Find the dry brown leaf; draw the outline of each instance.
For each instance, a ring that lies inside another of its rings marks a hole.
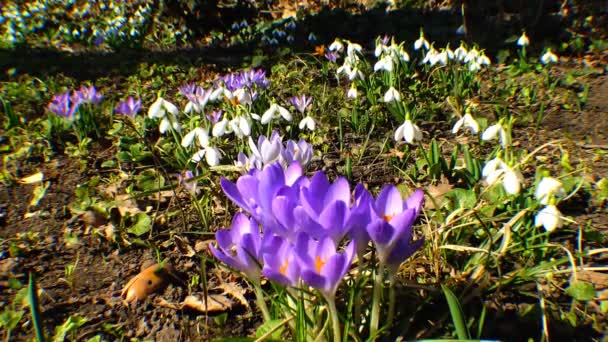
[[[116,201],[120,201],[120,205],[116,206],[119,211],[120,215],[124,217],[127,213],[133,216],[141,212],[141,211],[137,205],[137,203],[131,198],[129,194],[124,194],[120,195],[115,196]]]
[[[435,204],[441,206],[443,198],[453,187],[448,180],[442,177],[441,182],[437,185],[429,185],[427,188],[427,193],[425,196],[425,200],[424,205],[425,209],[440,209],[436,208]]]
[[[184,308],[195,310],[201,312],[223,312],[231,309],[232,305],[232,301],[224,295],[211,294],[206,298],[209,300],[201,300],[198,296],[191,295],[185,298],[181,305],[182,309],[186,309]]]
[[[592,271],[583,270],[576,273],[577,277],[579,281],[585,281],[591,283],[596,286],[597,289],[603,289],[608,287],[608,274]]]
[[[250,309],[249,304],[245,297],[246,290],[242,286],[237,283],[233,282],[226,282],[228,283],[223,283],[216,288],[223,290],[223,294],[227,294],[235,299],[248,309]]]
[[[191,247],[189,242],[187,238],[178,236],[179,235],[175,235],[174,237],[175,245],[178,251],[183,255],[187,257],[192,257],[196,255],[195,250]]]
[[[127,302],[139,301],[143,300],[156,291],[162,288],[167,284],[168,276],[172,271],[170,265],[166,264],[163,266],[155,264],[146,268],[130,280],[124,287],[121,292],[121,296],[123,296]]]

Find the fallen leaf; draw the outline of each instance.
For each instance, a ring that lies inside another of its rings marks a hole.
[[[246,291],[242,286],[237,283],[233,282],[227,282],[229,283],[224,283],[216,287],[218,289],[224,290],[222,294],[226,294],[232,297],[238,301],[244,306],[248,309],[250,309],[249,304],[247,300],[244,295],[245,295]]]
[[[120,215],[124,217],[127,213],[133,216],[141,212],[134,199],[133,200],[129,194],[121,194],[123,195],[118,195],[114,198],[120,203],[117,206],[118,212],[119,210]]]
[[[441,206],[444,195],[450,191],[454,187],[448,180],[442,177],[441,182],[437,185],[429,185],[427,188],[427,193],[425,196],[424,208],[429,209],[440,209],[435,206],[436,203],[440,208]]]
[[[36,173],[22,178],[18,181],[22,184],[31,184],[43,182],[44,176],[42,172],[38,172]]]
[[[181,237],[177,235],[174,236],[175,244],[175,245],[178,251],[183,255],[187,257],[192,257],[196,255],[195,250],[191,247],[189,242],[187,238]]]
[[[166,264],[163,266],[159,264],[155,264],[146,268],[128,282],[121,291],[121,296],[123,296],[127,302],[139,301],[144,300],[148,296],[164,287],[166,285],[172,271],[171,265]]]
[[[585,281],[590,283],[596,286],[596,288],[601,289],[608,287],[608,274],[592,271],[585,270],[577,272],[577,276],[579,281]]]
[[[191,295],[185,298],[181,305],[182,309],[186,308],[194,310],[201,312],[223,312],[231,309],[232,305],[232,301],[224,295],[211,294],[207,296],[207,300],[202,300],[198,297],[194,295]]]

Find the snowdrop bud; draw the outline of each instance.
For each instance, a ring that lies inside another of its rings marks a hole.
[[[524,31],[523,34],[518,38],[517,43],[518,46],[522,46],[522,47],[530,45],[529,44],[529,39]]]
[[[482,136],[482,140],[487,141],[495,139],[498,137],[500,138],[501,144],[505,148],[507,144],[507,138],[505,129],[504,129],[500,123],[498,123],[489,127],[483,132]]]
[[[350,88],[347,93],[347,97],[350,98],[357,98],[358,96],[358,92],[356,87],[354,83],[352,83]]]

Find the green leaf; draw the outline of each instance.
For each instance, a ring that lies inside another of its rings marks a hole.
[[[465,323],[465,320],[463,312],[457,297],[455,295],[447,286],[442,285],[442,289],[447,300],[451,315],[456,331],[456,333],[459,339],[464,340],[469,339],[470,337],[468,329]]]
[[[44,342],[45,340],[44,333],[42,327],[39,308],[39,304],[38,298],[37,287],[35,282],[33,273],[29,273],[28,295],[30,310],[32,316],[32,320],[35,331],[36,339],[39,342]]]
[[[0,315],[0,325],[5,331],[10,332],[19,322],[23,316],[25,312],[24,310],[19,311],[15,311],[5,307],[5,311]]]
[[[75,331],[83,325],[88,322],[88,319],[75,315],[69,317],[63,324],[55,328],[55,333],[53,339],[54,342],[60,342],[65,341],[67,335]]]
[[[136,223],[129,228],[128,227],[127,231],[138,236],[145,234],[151,230],[152,222],[151,218],[146,214],[144,213],[138,213],[134,216],[135,222]]]
[[[588,301],[594,299],[596,292],[592,284],[588,282],[580,281],[573,281],[570,285],[566,290],[566,293],[575,299],[581,301]]]
[[[270,336],[271,339],[279,339],[283,331],[283,327],[276,328],[281,324],[282,320],[270,320],[261,325],[256,331],[256,338],[262,337],[268,333],[272,330],[274,330],[274,331]]]
[[[108,160],[104,161],[101,165],[102,168],[112,168],[116,166],[117,164],[115,160],[113,159]]]
[[[33,191],[32,197],[29,204],[32,208],[33,207],[37,206],[40,201],[45,195],[47,190],[50,185],[50,181],[47,181],[43,183],[38,185]]]
[[[477,197],[475,191],[466,189],[459,188],[455,188],[446,193],[445,197],[453,201],[454,209],[462,208],[469,209],[474,208],[477,202]]]

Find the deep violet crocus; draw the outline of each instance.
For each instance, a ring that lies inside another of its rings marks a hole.
[[[297,285],[300,278],[300,273],[301,269],[295,254],[293,244],[283,237],[275,236],[269,242],[263,256],[264,265],[262,270],[262,274],[269,279],[285,286],[289,286],[293,287]]]
[[[248,218],[244,213],[237,213],[234,217],[230,229],[224,229],[216,231],[217,248],[210,243],[209,248],[214,256],[231,267],[241,271],[252,281],[259,281],[261,273],[262,256],[265,246],[269,243],[272,238],[272,234],[261,234],[259,226],[257,222],[254,218]]]
[[[97,92],[96,88],[92,85],[88,87],[83,85],[79,90],[74,92],[71,99],[75,103],[82,104],[86,103],[99,104],[103,99],[103,95]]]
[[[410,256],[422,246],[423,239],[412,242],[413,225],[421,209],[424,196],[422,190],[416,190],[411,196],[403,200],[399,190],[394,186],[390,185],[383,188],[376,200],[374,204],[374,211],[376,216],[367,227],[367,231],[376,248],[380,263],[391,270],[395,270],[404,260]]]
[[[131,95],[126,101],[121,102],[116,106],[115,111],[117,113],[128,116],[132,118],[138,113],[141,107],[141,101],[140,99],[136,101],[135,100]]]

